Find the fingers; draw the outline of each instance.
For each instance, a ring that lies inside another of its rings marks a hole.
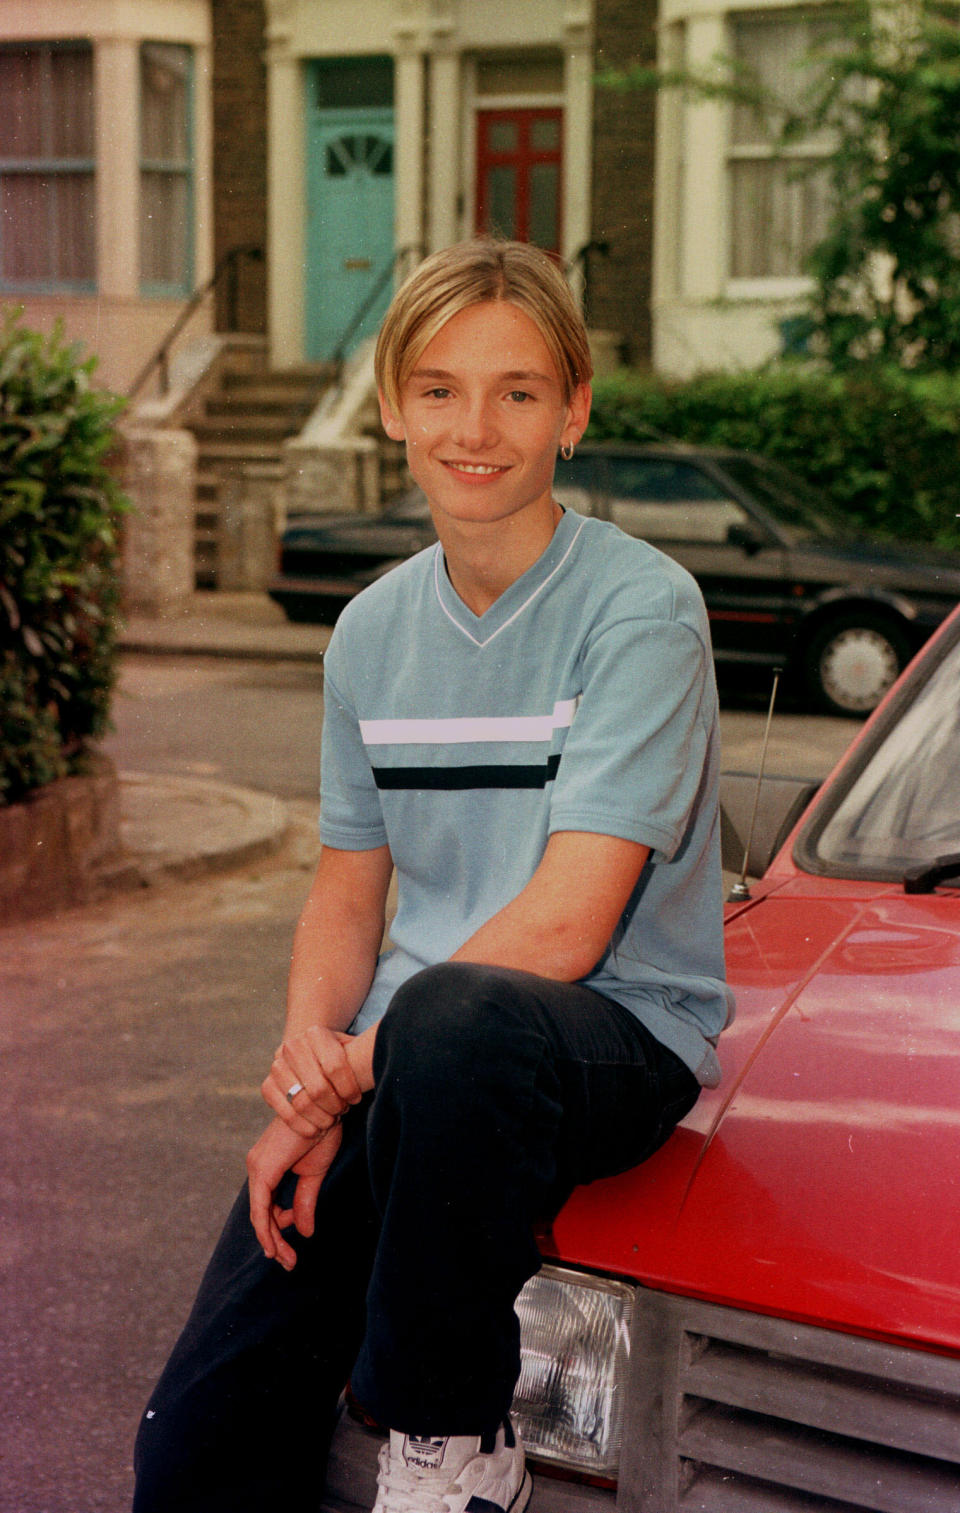
[[[309,1155],[293,1169],[298,1178],[291,1213],[292,1220],[299,1233],[305,1237],[310,1237],[314,1231],[316,1202],[321,1186],[341,1144],[343,1132],[338,1122],[325,1136]]]
[[[248,1159],[248,1179],[251,1221],[266,1258],[277,1261],[285,1270],[292,1271],[297,1261],[297,1254],[282,1233],[293,1224],[301,1235],[309,1238],[314,1232],[316,1202],[323,1181],[340,1147],[343,1132],[338,1121],[318,1143],[290,1168],[298,1178],[291,1208],[283,1208],[274,1201],[274,1193],[270,1177],[263,1168],[255,1146]]]
[[[248,1177],[249,1207],[251,1222],[265,1257],[276,1260],[289,1271],[296,1263],[296,1254],[280,1232],[284,1226],[278,1220],[280,1211],[274,1200],[274,1194],[285,1173],[294,1169],[311,1155],[311,1144],[292,1133],[285,1124],[275,1120],[271,1123],[248,1153],[246,1162]]]
[[[270,1108],[295,1133],[310,1139],[331,1122],[332,1116],[310,1103],[298,1078],[276,1058],[270,1073],[261,1085],[261,1094]]]
[[[295,1254],[282,1235],[278,1208],[273,1202],[273,1195],[268,1183],[260,1176],[251,1172],[249,1179],[249,1196],[251,1221],[260,1244],[267,1259],[276,1260],[288,1270],[295,1264]]]
[[[347,1054],[349,1039],[318,1025],[279,1047],[268,1075],[261,1087],[263,1097],[273,1111],[297,1133],[307,1136],[328,1128],[332,1120],[343,1113],[347,1107],[360,1101],[362,1091]]]
[[[281,1048],[288,1063],[304,1086],[309,1102],[331,1114],[340,1114],[350,1105],[360,1102],[362,1092],[346,1049],[350,1038],[316,1025]]]

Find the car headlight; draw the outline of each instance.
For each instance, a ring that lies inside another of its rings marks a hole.
[[[521,1369],[513,1404],[524,1445],[537,1457],[598,1475],[616,1473],[630,1349],[630,1326],[636,1289],[630,1285],[546,1264],[526,1285],[515,1303],[521,1329]]]

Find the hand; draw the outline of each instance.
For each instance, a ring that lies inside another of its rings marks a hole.
[[[301,1234],[308,1236],[313,1233],[316,1200],[321,1184],[340,1145],[342,1134],[339,1123],[332,1124],[322,1137],[301,1137],[292,1132],[284,1122],[274,1119],[249,1153],[247,1163],[251,1222],[267,1259],[276,1259],[288,1272],[296,1265],[296,1253],[280,1232],[292,1222]],[[274,1199],[274,1193],[283,1177],[290,1170],[299,1178],[291,1209],[281,1209]]]
[[[349,1035],[317,1025],[283,1042],[277,1051],[269,1074],[261,1086],[262,1095],[275,1114],[289,1126],[292,1132],[308,1138],[321,1133],[352,1104],[360,1102],[362,1091],[347,1052],[352,1040]],[[300,1089],[291,1100],[287,1097],[288,1089],[300,1083]]]

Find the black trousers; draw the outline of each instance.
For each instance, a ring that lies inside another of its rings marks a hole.
[[[375,1051],[375,1092],[345,1116],[343,1143],[321,1189],[313,1238],[292,1237],[299,1261],[290,1274],[264,1258],[250,1224],[245,1189],[238,1198],[199,1290],[197,1301],[142,1420],[136,1447],[135,1513],[257,1513],[281,1490],[284,1502],[317,1495],[340,1392],[348,1379],[359,1402],[383,1426],[427,1434],[477,1434],[498,1424],[508,1411],[519,1369],[519,1331],[513,1301],[539,1264],[535,1225],[555,1215],[575,1185],[630,1168],[657,1149],[696,1100],[699,1087],[689,1070],[626,1010],[588,989],[506,969],[448,963],[421,971],[399,990],[380,1025]]]

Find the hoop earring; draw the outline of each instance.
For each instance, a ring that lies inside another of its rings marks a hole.
[[[570,462],[574,454],[574,443],[570,442],[560,447],[560,455],[564,461]]]

